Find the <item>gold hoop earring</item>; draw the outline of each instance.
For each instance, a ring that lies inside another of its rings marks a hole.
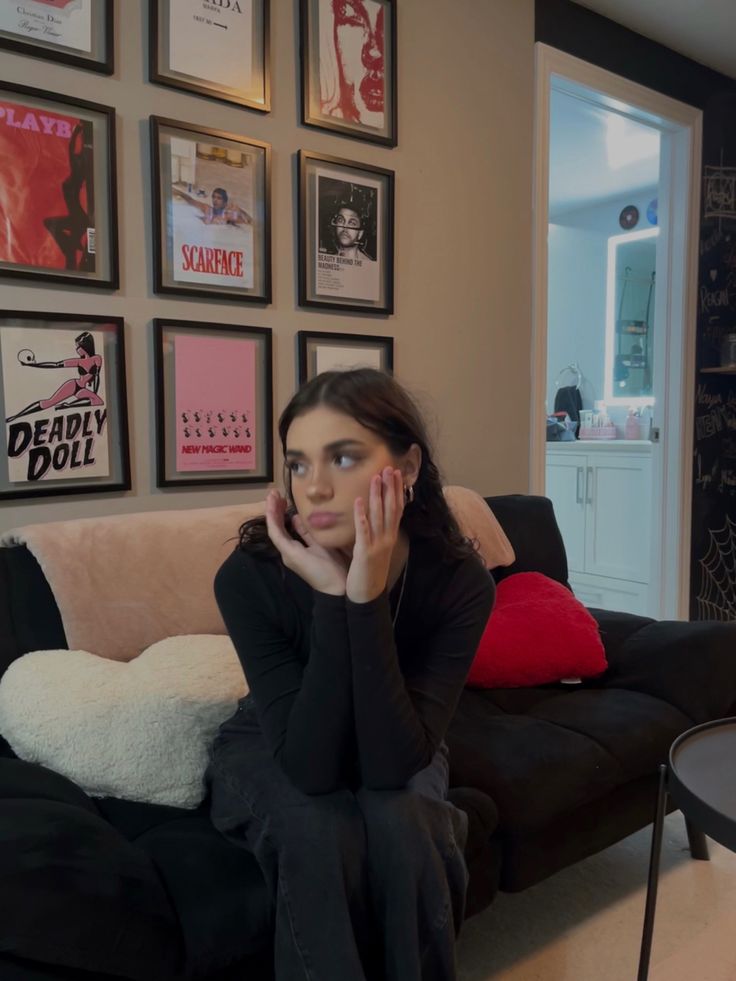
[[[405,485],[404,490],[405,506],[414,502],[414,489],[413,485]]]

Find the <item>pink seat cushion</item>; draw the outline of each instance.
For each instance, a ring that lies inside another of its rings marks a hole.
[[[497,588],[496,603],[485,629],[467,679],[468,687],[493,688],[511,688],[546,684],[569,678],[582,678],[598,675],[608,667],[596,620],[564,585],[536,572],[516,573],[501,581]]]

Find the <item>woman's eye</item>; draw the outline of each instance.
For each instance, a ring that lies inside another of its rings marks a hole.
[[[335,461],[339,467],[344,468],[350,465],[355,462],[355,458],[349,455],[340,453],[335,456]]]
[[[301,476],[304,472],[303,467],[303,463],[299,461],[291,461],[288,465],[290,472],[294,475]]]
[[[335,14],[338,26],[347,24],[357,26],[363,26],[366,21],[366,15],[362,3],[358,4],[352,0],[338,0],[335,10]]]

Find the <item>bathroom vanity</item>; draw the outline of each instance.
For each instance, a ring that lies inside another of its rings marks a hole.
[[[570,584],[576,596],[587,606],[653,616],[649,608],[649,585],[651,580],[652,508],[652,444],[647,440],[581,440],[572,442],[548,443],[546,451],[546,494],[552,501],[567,552]]]

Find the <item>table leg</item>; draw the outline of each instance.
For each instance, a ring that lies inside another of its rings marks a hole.
[[[708,847],[707,839],[704,833],[695,827],[689,819],[685,818],[686,827],[691,856],[694,859],[708,861],[710,857]]]
[[[637,981],[647,981],[649,968],[657,894],[661,846],[666,805],[667,792],[666,787],[667,767],[664,763],[659,766],[659,782],[651,849],[646,902],[639,966]]]

